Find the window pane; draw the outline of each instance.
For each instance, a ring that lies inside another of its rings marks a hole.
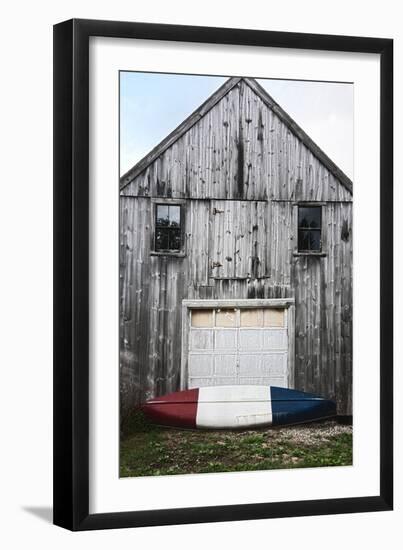
[[[165,228],[157,227],[156,230],[156,237],[155,248],[157,251],[160,250],[168,250],[169,248],[169,230]]]
[[[174,227],[180,227],[180,206],[175,205],[175,206],[170,205],[169,208],[169,217],[170,225]]]
[[[169,242],[169,249],[172,250],[180,250],[181,246],[181,233],[180,229],[171,229],[170,227],[169,232],[169,237],[170,235]]]
[[[298,251],[321,251],[321,230],[302,230],[300,229],[298,233]]]
[[[262,309],[241,309],[240,313],[241,319],[241,326],[250,327],[258,327],[262,326]]]
[[[156,222],[157,226],[168,226],[169,224],[169,209],[168,205],[157,205],[157,207]]]
[[[311,230],[309,233],[310,246],[310,250],[319,251],[321,250],[321,232],[318,230]]]
[[[298,209],[298,227],[302,228],[321,229],[321,206],[313,207],[304,207],[300,206]]]
[[[276,309],[272,308],[273,309],[264,309],[264,327],[284,327],[284,310],[280,309]]]
[[[212,327],[213,323],[213,315],[212,310],[192,310],[191,315],[191,323],[193,327],[202,327],[200,328],[208,327]]]
[[[307,231],[299,230],[298,233],[298,250],[301,251],[305,251],[309,250],[309,232]]]
[[[233,309],[220,309],[216,311],[216,326],[219,327],[232,327],[236,326],[236,311]]]
[[[155,251],[171,251],[176,252],[180,251],[182,247],[181,208],[179,205],[162,204],[157,204],[155,212]]]

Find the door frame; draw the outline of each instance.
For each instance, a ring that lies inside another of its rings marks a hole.
[[[295,373],[295,300],[292,298],[283,298],[279,299],[217,299],[219,300],[206,299],[182,300],[182,335],[180,381],[180,389],[183,390],[187,389],[189,341],[190,319],[190,313],[192,309],[205,309],[228,308],[248,309],[267,308],[287,309],[287,330],[288,342],[287,365],[287,381],[289,389],[294,387]]]

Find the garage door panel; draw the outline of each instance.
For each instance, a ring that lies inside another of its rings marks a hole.
[[[262,385],[282,387],[286,388],[288,386],[286,377],[277,378],[271,377],[240,377],[238,383],[246,385]]]
[[[233,375],[236,371],[237,355],[235,354],[219,354],[214,357],[214,372],[215,376],[229,376]]]
[[[235,376],[231,376],[233,377],[214,377],[214,382],[212,385],[218,386],[221,385],[235,385],[239,384],[238,378]]]
[[[190,332],[190,350],[208,350],[213,349],[213,331],[205,329],[203,330],[192,329]]]
[[[239,376],[256,376],[260,377],[275,376],[283,376],[286,374],[287,364],[287,359],[285,355],[273,354],[267,354],[263,355],[259,354],[240,354],[239,359]]]
[[[238,329],[221,329],[215,331],[215,341],[214,346],[216,350],[223,349],[233,350],[237,349],[237,343]]]
[[[285,375],[287,371],[287,354],[271,354],[267,353],[262,356],[262,371],[267,375],[273,376],[280,375]]]
[[[261,358],[260,354],[240,354],[239,359],[239,376],[261,376],[262,372],[261,362]]]
[[[241,329],[239,332],[239,349],[242,351],[260,351],[262,347],[262,331],[259,329]]]
[[[189,380],[188,384],[188,388],[190,389],[209,386],[213,386],[217,385],[215,382],[213,377],[205,377],[207,378],[199,377],[190,377]]]
[[[189,353],[189,373],[190,377],[199,376],[213,376],[213,356],[210,354],[197,354]]]
[[[262,330],[262,349],[265,350],[282,349],[286,350],[288,346],[287,331],[283,329],[269,329],[267,330]]]

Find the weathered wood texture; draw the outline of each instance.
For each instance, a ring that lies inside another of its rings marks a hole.
[[[295,387],[337,399],[339,414],[352,414],[352,195],[262,101],[242,79],[193,126],[121,191],[120,291],[121,305],[120,345],[121,353],[121,411],[123,416],[142,400],[179,389],[181,361],[181,302],[188,299],[295,298]],[[186,199],[185,256],[177,257],[150,254],[152,219],[151,197],[170,197]],[[295,255],[297,238],[296,201],[323,201],[324,255],[319,257]]]
[[[248,201],[213,201],[211,203],[211,218],[209,245],[210,277],[221,279],[261,278],[270,276],[269,257],[268,207],[266,202]]]
[[[274,199],[299,200],[351,200],[351,194],[329,171],[300,140],[244,81],[240,81],[213,107],[195,124],[169,147],[150,165],[122,190],[122,195],[160,197],[235,199],[258,200]]]

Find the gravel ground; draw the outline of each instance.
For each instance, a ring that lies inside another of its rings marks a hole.
[[[335,421],[326,421],[326,422],[292,426],[277,429],[272,431],[271,433],[274,438],[279,438],[284,441],[289,441],[297,445],[300,444],[307,446],[317,446],[330,441],[331,438],[344,434],[352,434],[353,429],[351,425],[346,425],[340,424]],[[270,437],[270,432],[268,432],[268,436]]]

